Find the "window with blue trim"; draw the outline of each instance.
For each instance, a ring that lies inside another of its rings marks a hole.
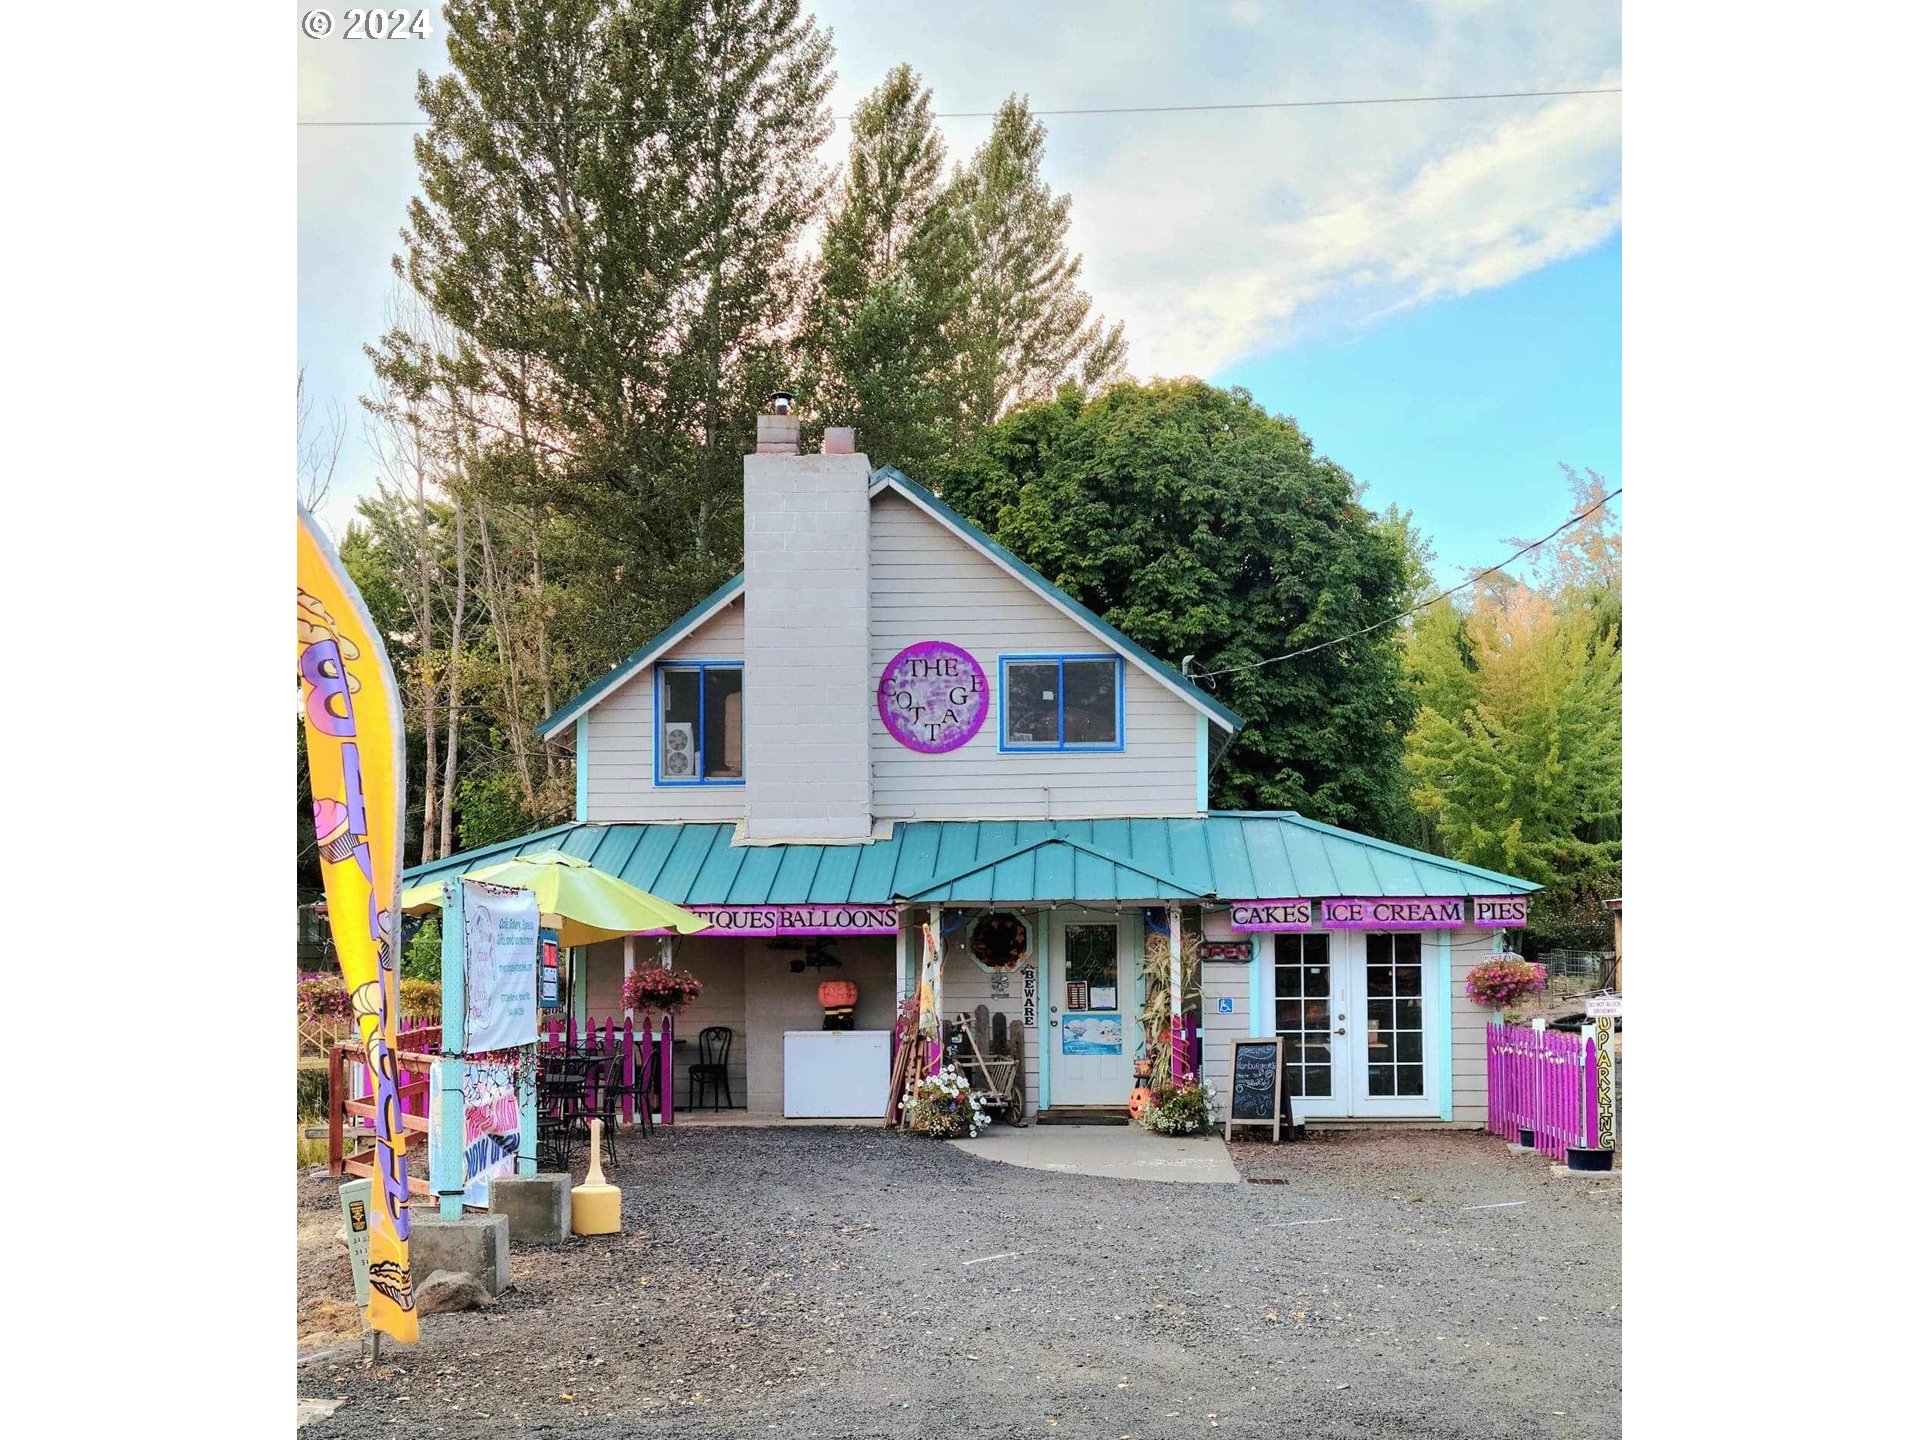
[[[1100,749],[1120,749],[1123,745],[1124,680],[1120,657],[1113,655],[1002,656],[1001,658],[1001,749],[1010,751]]]
[[[743,751],[743,665],[739,662],[685,662],[656,666],[656,730],[655,783],[662,784],[744,784]]]

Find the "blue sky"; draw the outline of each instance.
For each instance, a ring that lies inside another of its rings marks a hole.
[[[1126,322],[1135,374],[1190,374],[1247,387],[1266,407],[1293,416],[1319,447],[1366,482],[1370,504],[1405,506],[1437,546],[1442,577],[1501,558],[1506,537],[1542,535],[1568,514],[1559,460],[1620,478],[1620,96],[1174,115],[1051,117],[1046,178],[1075,198],[1073,236],[1097,310]],[[834,33],[840,115],[902,59],[919,69],[942,112],[991,110],[1010,92],[1025,93],[1036,109],[1473,93],[1620,85],[1618,0],[1393,0],[1284,4],[1250,0],[1060,0],[1045,6],[924,0],[815,0],[813,11]],[[356,403],[371,378],[360,347],[383,331],[395,286],[389,267],[414,181],[410,129],[305,126],[299,130],[299,347],[318,421],[337,410],[348,430],[325,522],[338,530],[376,477]],[[303,121],[415,119],[414,73],[446,67],[439,14],[428,41],[299,40],[299,111]],[[943,121],[951,157],[963,157],[985,136],[987,120]],[[841,126],[826,158],[845,152]]]
[[[1243,360],[1210,377],[1218,383],[1245,386],[1268,410],[1293,416],[1317,448],[1366,482],[1368,503],[1409,507],[1440,558],[1442,585],[1461,578],[1446,566],[1482,567],[1504,557],[1503,538],[1544,536],[1570,513],[1559,464],[1593,469],[1619,483],[1621,472],[1621,245],[1618,239],[1493,289],[1402,311],[1345,332],[1305,339]]]

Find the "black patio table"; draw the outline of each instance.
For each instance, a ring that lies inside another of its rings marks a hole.
[[[542,1056],[536,1082],[536,1102],[539,1119],[540,1161],[565,1169],[570,1163],[574,1142],[584,1137],[590,1112],[587,1100],[587,1082],[594,1069],[604,1064],[609,1056],[604,1051]]]

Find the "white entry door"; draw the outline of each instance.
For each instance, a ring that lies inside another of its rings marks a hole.
[[[1438,948],[1422,932],[1273,934],[1275,1033],[1284,1039],[1295,1113],[1300,1118],[1438,1115],[1440,1078],[1431,1071],[1436,1014],[1432,1000],[1438,972]]]
[[[1438,968],[1437,947],[1424,932],[1350,933],[1345,937],[1348,947],[1349,992],[1355,1001],[1348,1014],[1351,1115],[1430,1116],[1439,1114],[1439,1095],[1431,1064],[1433,1028],[1437,1018],[1433,1001]]]
[[[1049,1105],[1125,1105],[1132,1085],[1132,1064],[1137,1046],[1140,975],[1140,924],[1138,916],[1055,910],[1049,920]]]

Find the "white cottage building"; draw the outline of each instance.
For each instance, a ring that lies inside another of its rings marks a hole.
[[[1242,724],[1240,717],[1066,595],[895,468],[872,471],[847,432],[829,432],[827,454],[799,454],[797,420],[762,416],[759,451],[745,459],[745,565],[740,573],[542,724],[545,737],[572,737],[579,769],[573,822],[408,871],[408,882],[465,872],[512,853],[558,848],[713,920],[700,936],[596,944],[573,956],[568,1002],[581,1018],[620,1016],[623,974],[662,961],[699,976],[705,991],[677,1023],[675,1095],[685,1110],[696,1033],[717,1026],[728,1038],[726,1099],[765,1116],[880,1112],[896,1004],[919,988],[924,926],[939,934],[942,1015],[987,1009],[1024,1023],[1027,1111],[1066,1120],[1125,1105],[1143,1044],[1141,960],[1155,932],[1205,978],[1197,1041],[1201,1065],[1225,1095],[1230,1040],[1282,1035],[1299,1117],[1485,1123],[1484,1011],[1465,994],[1463,975],[1524,918],[1530,883],[1284,813],[1209,810],[1209,760]],[[822,979],[854,982],[853,1038],[823,1038]]]

